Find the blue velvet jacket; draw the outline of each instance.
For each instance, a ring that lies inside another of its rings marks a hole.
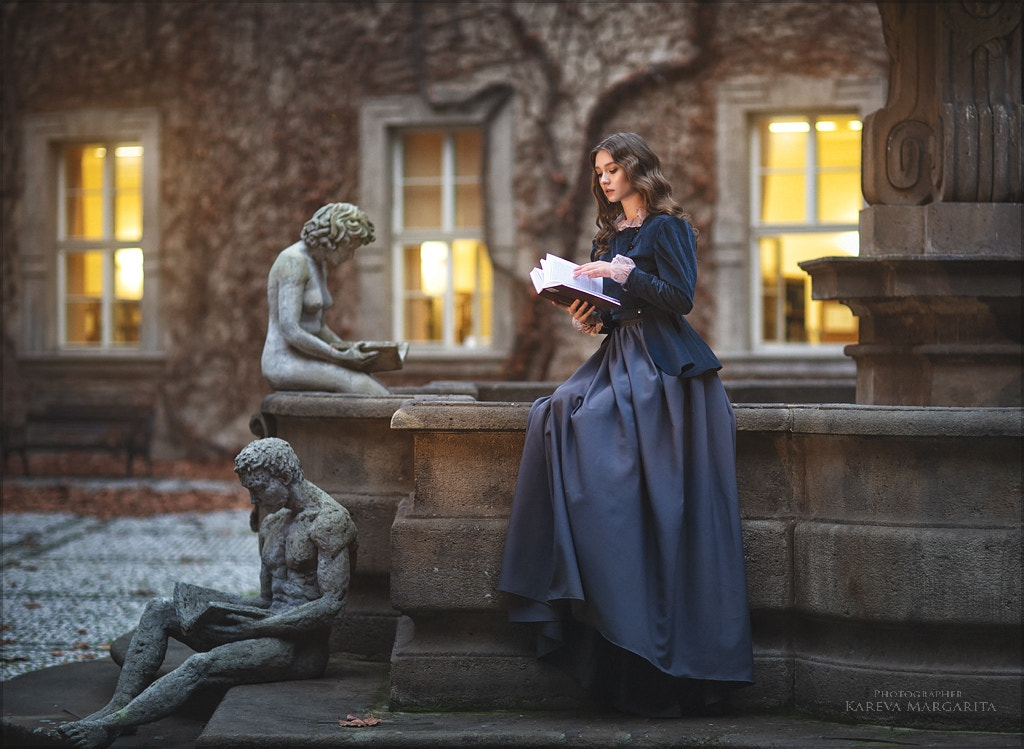
[[[660,214],[649,216],[638,230],[627,228],[612,236],[609,253],[598,259],[592,250],[592,259],[611,260],[615,255],[622,254],[631,258],[636,266],[623,286],[609,279],[603,279],[604,292],[622,301],[622,308],[601,314],[605,330],[614,329],[622,319],[641,317],[645,342],[652,359],[658,368],[667,374],[693,378],[707,371],[721,369],[720,361],[683,316],[692,309],[697,279],[696,247],[694,231],[686,220],[672,216]]]

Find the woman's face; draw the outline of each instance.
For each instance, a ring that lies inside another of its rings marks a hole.
[[[612,203],[621,203],[624,199],[628,199],[639,194],[629,181],[624,169],[614,161],[610,153],[604,150],[599,150],[595,156],[594,168],[600,185],[608,201]]]

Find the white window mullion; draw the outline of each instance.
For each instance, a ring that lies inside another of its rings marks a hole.
[[[391,273],[392,289],[392,336],[394,340],[402,340],[406,337],[404,329],[405,319],[406,291],[404,287],[404,255],[403,242],[399,238],[392,243],[391,256],[391,268],[402,269],[402,272],[395,272]]]
[[[807,143],[806,188],[805,200],[806,220],[807,225],[816,225],[818,220],[818,190],[819,172],[817,160],[817,131],[816,126],[818,118],[816,115],[808,118],[809,127]]]
[[[392,232],[398,236],[404,229],[402,218],[404,214],[404,188],[403,159],[403,139],[397,136],[394,140],[391,168],[392,174],[391,183],[393,187],[391,219]]]
[[[448,249],[446,268],[447,283],[445,287],[442,318],[443,342],[445,346],[455,346],[454,250],[453,234],[455,229],[455,160],[454,137],[451,132],[444,134],[442,152],[442,231],[446,238]]]
[[[116,185],[116,143],[105,143],[104,174],[102,189],[103,221],[103,239],[108,245],[103,251],[101,301],[101,335],[100,346],[105,349],[113,345],[114,258]]]
[[[391,163],[392,207],[390,220],[392,231],[392,236],[396,237],[391,249],[392,313],[392,337],[396,340],[403,340],[405,336],[404,326],[405,322],[406,289],[404,288],[405,264],[402,236],[404,229],[404,205],[403,142],[401,137],[395,137]]]
[[[67,258],[67,250],[58,250],[57,267],[57,287],[59,291],[56,301],[57,339],[60,346],[65,346],[67,342],[67,306],[68,302],[67,293],[67,272],[66,268]]]
[[[115,234],[114,230],[115,198],[116,194],[115,185],[115,166],[116,160],[115,156],[116,146],[112,144],[104,144],[105,154],[103,165],[104,173],[102,191],[103,219],[102,223],[103,229],[103,238],[108,241],[112,241]],[[103,292],[106,296],[106,286]]]
[[[103,251],[103,264],[101,304],[101,347],[107,348],[113,345],[113,314],[114,282],[114,258],[115,252],[112,248]]]
[[[763,286],[761,266],[760,236],[757,229],[761,224],[761,208],[762,198],[761,189],[764,170],[761,157],[761,140],[758,127],[748,127],[750,162],[753,168],[749,169],[749,221],[754,230],[750,232],[748,254],[748,271],[747,275],[749,291],[748,296],[752,307],[751,314],[752,323],[748,345],[754,348],[764,343],[763,339],[764,313]]]
[[[474,288],[472,297],[473,319],[473,338],[476,343],[475,345],[480,345],[484,339],[482,325],[483,316],[482,301],[482,281],[481,277],[483,264],[480,257],[480,248],[477,244],[474,259]]]

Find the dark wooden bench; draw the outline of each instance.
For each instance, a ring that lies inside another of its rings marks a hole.
[[[133,405],[86,404],[52,404],[46,407],[28,411],[23,421],[12,426],[4,425],[3,464],[6,469],[9,454],[20,453],[25,474],[29,475],[28,452],[58,452],[77,451],[104,452],[124,455],[126,460],[126,475],[132,476],[135,457],[146,460],[148,474],[152,473],[151,450],[154,415],[151,407]]]

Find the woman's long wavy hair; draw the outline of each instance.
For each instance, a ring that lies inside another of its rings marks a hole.
[[[642,195],[647,215],[666,214],[690,220],[689,216],[672,198],[672,187],[661,170],[660,160],[642,137],[634,133],[621,132],[606,137],[590,151],[590,162],[593,167],[598,151],[607,151],[617,165],[624,169],[629,183]],[[595,239],[594,257],[600,257],[608,252],[610,238],[616,233],[615,222],[622,214],[621,205],[608,200],[601,186],[599,175],[592,169],[592,191],[596,200],[598,213],[596,222],[598,229]]]

